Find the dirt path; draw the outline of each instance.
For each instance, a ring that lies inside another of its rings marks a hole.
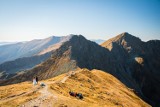
[[[65,76],[59,80],[54,81],[50,82],[47,82],[46,80],[45,85],[43,88],[39,85],[34,86],[31,90],[27,92],[23,92],[19,94],[11,96],[5,97],[7,98],[0,99],[1,103],[4,102],[8,102],[14,100],[18,98],[20,98],[26,95],[30,94],[34,92],[38,92],[41,94],[38,97],[38,98],[33,99],[20,106],[21,107],[54,107],[52,106],[56,104],[58,100],[58,95],[57,97],[56,93],[54,94],[49,91],[49,88],[50,84],[53,84],[57,82],[65,83],[66,80],[73,75],[74,75],[78,72],[71,71],[67,73],[66,76]]]
[[[53,107],[53,106],[58,100],[58,96],[57,96],[50,92],[48,87],[49,87],[50,84],[54,84],[56,81],[48,83],[46,82],[44,87],[41,89],[37,91],[41,93],[41,95],[39,97],[28,102],[27,102],[21,106],[19,107]],[[60,79],[60,82],[65,83],[66,80],[71,76],[75,74],[75,72],[72,72],[72,71],[68,73],[67,74],[61,81]]]
[[[44,87],[42,87],[44,88],[38,91],[42,94],[37,98],[32,100],[26,103],[19,107],[53,107],[53,101],[54,103],[57,99],[57,96],[53,94],[50,92],[49,93],[48,87],[49,83],[48,86],[46,83]]]
[[[74,72],[76,71],[71,71],[67,73],[65,77],[60,81],[63,83],[65,83],[66,80],[73,75],[74,75],[80,71]]]

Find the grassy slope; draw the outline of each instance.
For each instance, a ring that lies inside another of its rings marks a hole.
[[[5,86],[1,86],[0,89],[0,107],[16,107],[30,100],[38,97],[39,93],[35,91],[31,91],[34,90],[38,87],[33,87],[31,82],[24,82],[22,83],[16,84]]]
[[[116,78],[109,74],[102,71],[96,70],[88,71],[90,70],[84,69],[80,69],[76,71],[77,73],[73,74],[71,72],[67,74],[63,74],[54,78],[43,81],[45,83],[49,85],[49,91],[53,93],[58,98],[55,100],[56,99],[50,100],[54,103],[53,107],[107,107],[111,106],[134,107],[150,107],[148,104],[143,101],[137,96],[134,93],[131,89],[129,89],[118,80]],[[5,86],[1,86],[0,89],[0,107],[15,107],[38,97],[39,96],[39,92],[33,92],[38,87],[33,87],[31,82],[24,82],[22,83]],[[83,94],[85,99],[81,100],[80,100],[76,98],[69,95],[68,92],[71,90],[75,92],[79,92]],[[66,80],[66,81],[61,82],[67,75],[72,74]],[[5,102],[2,100],[6,98]],[[23,94],[27,92],[29,94]],[[31,90],[33,91],[29,93],[28,92],[32,91]]]
[[[81,72],[79,73],[77,73],[68,78],[65,83],[58,82],[50,86],[51,90],[54,90],[54,92],[57,92],[59,96],[63,96],[63,101],[62,99],[63,104],[68,106],[70,107],[74,106],[73,107],[80,105],[87,106],[91,106],[91,107],[95,106],[99,107],[104,106],[115,106],[134,107],[148,107],[149,105],[143,101],[137,96],[134,93],[131,89],[129,89],[118,80],[116,78],[109,74],[102,71],[96,70],[88,71],[90,70],[84,69],[79,71]],[[73,97],[69,96],[68,92],[71,90],[75,92],[79,92],[83,94],[84,95],[84,99],[82,101]],[[60,78],[64,77],[62,76],[62,74]]]

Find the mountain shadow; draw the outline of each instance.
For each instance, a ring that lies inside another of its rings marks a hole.
[[[138,38],[126,32],[123,33],[103,43],[102,46],[110,50],[118,62],[120,62],[122,67],[120,68],[119,66],[118,70],[124,71],[127,72],[128,76],[129,77],[133,79],[138,86],[139,88],[139,92],[134,88],[138,93],[139,94],[143,95],[143,99],[144,99],[152,105],[152,106],[159,107],[159,101],[160,101],[158,96],[160,96],[160,78],[159,80],[160,74],[160,47],[160,41],[158,40],[153,40],[145,42],[142,41]]]

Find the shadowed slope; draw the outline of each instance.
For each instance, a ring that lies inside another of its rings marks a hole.
[[[160,47],[160,41],[158,40],[153,40],[145,42],[141,41],[139,38],[132,36],[132,35],[125,32],[103,43],[102,46],[105,47],[110,50],[112,54],[116,59],[117,61],[121,63],[121,72],[122,70],[128,73],[131,78],[135,81],[138,86],[141,93],[142,94],[146,97],[146,101],[150,102],[153,106],[160,106],[159,103],[160,89],[160,78],[159,80],[160,74]],[[119,69],[120,71],[120,66]]]

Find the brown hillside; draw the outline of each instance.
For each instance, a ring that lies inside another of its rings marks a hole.
[[[134,93],[131,89],[128,88],[113,76],[109,74],[99,70],[94,70],[90,71],[86,69],[81,69],[83,70],[79,70],[78,73],[72,74],[71,75],[65,82],[59,82],[51,85],[50,88],[54,91],[61,95],[65,96],[65,100],[66,100],[70,99],[74,101],[76,98],[70,96],[68,93],[70,90],[75,92],[79,92],[83,94],[84,96],[83,102],[87,102],[89,105],[87,106],[94,107],[106,107],[111,106],[130,107],[149,107],[149,105],[143,101],[136,95]],[[65,102],[64,101],[64,105],[71,106],[75,107],[73,106],[75,105],[70,105],[69,103]],[[74,104],[72,101],[70,102],[73,104]]]
[[[20,107],[24,107],[22,106],[29,107],[33,106],[44,107],[50,106],[57,107],[150,107],[150,105],[149,105],[142,100],[136,95],[134,94],[133,90],[130,89],[126,87],[126,86],[113,76],[109,74],[99,70],[94,70],[90,71],[87,69],[78,69],[73,72],[74,71],[72,71],[44,81],[39,81],[46,84],[46,86],[42,88],[38,88],[39,86],[34,87],[33,88],[32,83],[26,82],[19,84],[10,85],[6,86],[0,87],[1,95],[3,99],[0,99],[0,106],[10,107],[14,107],[20,105]],[[68,92],[70,91],[70,90],[75,92],[82,93],[84,97],[81,101],[80,99],[70,96]],[[6,95],[4,91],[4,89],[9,92],[10,95]],[[12,103],[10,102],[14,102],[14,104]]]

